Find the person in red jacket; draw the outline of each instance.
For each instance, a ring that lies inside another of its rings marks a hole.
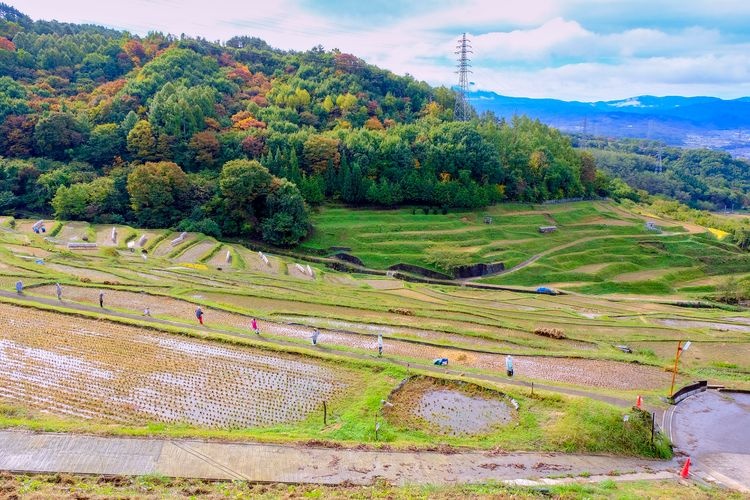
[[[203,316],[204,314],[201,308],[199,307],[195,310],[196,317],[201,325],[203,325]]]

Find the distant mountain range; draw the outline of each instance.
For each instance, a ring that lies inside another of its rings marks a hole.
[[[524,114],[569,133],[583,133],[597,136],[628,137],[659,140],[671,145],[695,148],[722,149],[736,156],[750,158],[750,96],[728,101],[713,97],[641,96],[612,101],[586,102],[510,97],[486,91],[478,91],[469,93],[469,100],[478,112],[491,111],[500,117],[508,118],[516,114]]]

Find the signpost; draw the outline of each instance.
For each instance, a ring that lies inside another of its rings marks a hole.
[[[678,341],[678,345],[675,358],[672,380],[671,384],[670,395],[669,397],[672,398],[674,394],[674,388],[678,365],[678,361],[682,353],[683,352],[688,350],[691,344],[690,341],[685,342],[684,347],[682,344],[682,340]]]

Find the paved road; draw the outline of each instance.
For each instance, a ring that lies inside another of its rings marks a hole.
[[[709,390],[687,398],[676,406],[667,420],[671,437],[677,451],[691,458],[694,468],[691,472],[706,480],[721,483],[731,488],[750,493],[750,394]]]
[[[57,472],[124,475],[160,474],[165,476],[264,482],[339,484],[345,482],[366,485],[383,479],[393,484],[449,484],[482,482],[490,480],[518,481],[564,475],[597,477],[616,474],[618,479],[662,479],[675,477],[677,463],[614,456],[540,453],[515,453],[469,452],[450,454],[422,452],[344,449],[247,443],[225,443],[188,440],[125,438],[17,431],[0,431],[0,470],[31,472]]]

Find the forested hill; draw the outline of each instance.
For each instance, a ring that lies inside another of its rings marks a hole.
[[[235,37],[223,44],[156,33],[141,37],[100,27],[33,20],[9,6],[0,4],[0,210],[4,213],[48,213],[63,218],[177,227],[214,234],[256,236],[277,244],[294,244],[307,233],[307,207],[332,198],[348,204],[391,206],[406,203],[450,207],[478,207],[504,199],[533,201],[608,193],[614,186],[619,194],[628,188],[597,173],[592,158],[573,149],[567,137],[539,123],[519,117],[507,123],[490,115],[467,122],[453,122],[454,92],[374,67],[352,55],[317,47],[305,52],[280,52],[255,37]]]
[[[750,205],[750,160],[733,158],[726,152],[703,149],[686,149],[670,147],[661,142],[648,140],[596,138],[577,135],[572,138],[574,146],[585,149],[594,156],[597,166],[604,172],[622,179],[633,188],[674,199],[695,208],[714,211],[726,209],[739,209]]]

